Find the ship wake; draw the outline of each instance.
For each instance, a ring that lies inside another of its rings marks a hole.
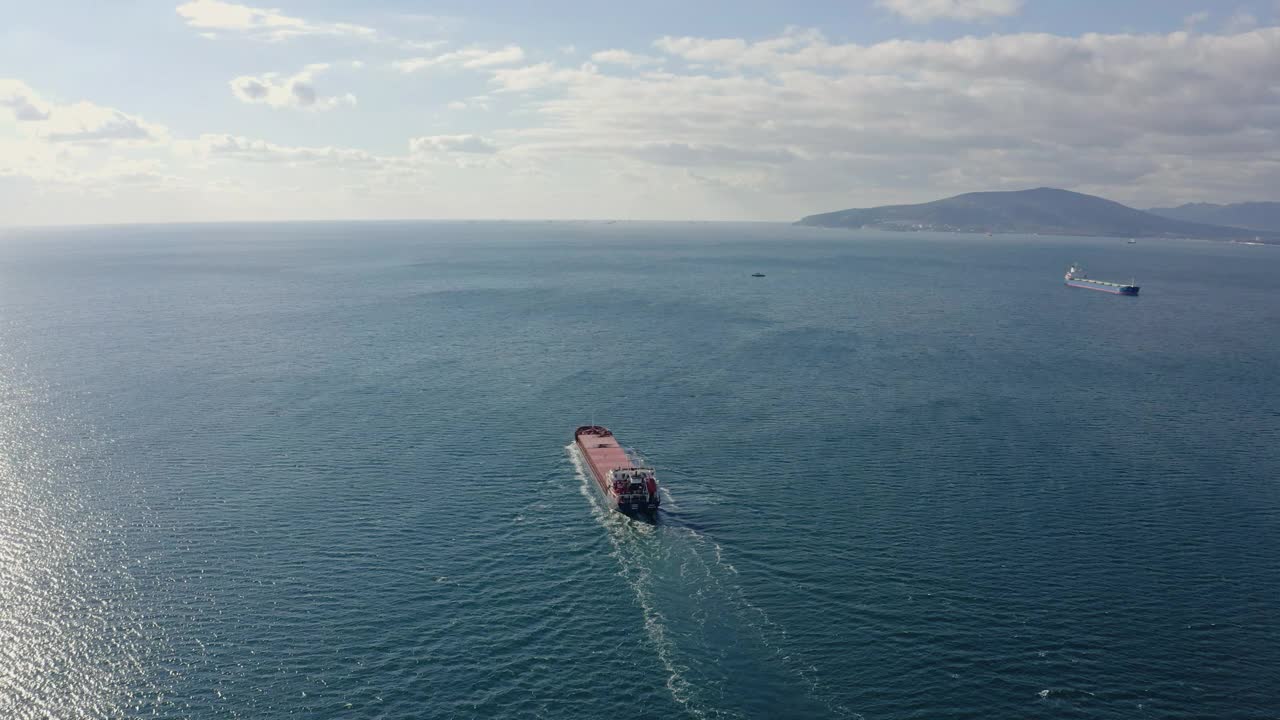
[[[688,667],[681,664],[676,658],[676,648],[670,638],[665,618],[655,605],[652,590],[652,573],[626,545],[631,536],[653,534],[654,527],[633,522],[627,517],[608,508],[594,489],[581,454],[573,443],[566,447],[575,469],[581,493],[588,502],[595,519],[607,531],[612,550],[610,554],[619,563],[621,575],[631,588],[642,611],[646,633],[667,674],[666,686],[673,699],[696,717],[706,717],[710,714],[702,708],[692,685],[685,677]],[[714,717],[722,713],[709,713]]]
[[[723,667],[749,659],[748,666],[754,666],[751,682],[788,687],[818,714],[839,717],[860,717],[839,704],[833,691],[820,680],[817,667],[805,659],[783,627],[747,598],[738,579],[738,571],[725,557],[721,545],[682,521],[679,512],[664,513],[656,525],[634,520],[609,508],[601,497],[577,448],[572,444],[566,447],[579,481],[579,488],[597,522],[606,530],[612,556],[618,563],[620,576],[628,583],[642,612],[646,634],[667,675],[666,687],[674,700],[696,717],[748,717],[748,713],[733,708],[747,689],[742,678],[731,675]],[[665,508],[679,510],[668,488],[663,487]]]

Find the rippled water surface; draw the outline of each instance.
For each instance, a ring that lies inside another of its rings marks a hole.
[[[1256,718],[1280,716],[1280,247],[1183,242],[843,233],[768,225],[521,223],[167,226],[0,232],[0,711],[2,718],[1092,718]],[[606,511],[570,445],[572,428],[594,418],[658,466],[668,497],[655,525]],[[1143,295],[1128,299],[1063,287],[1060,273],[1074,260],[1106,279],[1139,278]]]

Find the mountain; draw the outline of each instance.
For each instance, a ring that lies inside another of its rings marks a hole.
[[[970,193],[928,203],[845,210],[805,217],[796,224],[821,227],[970,232],[1030,233],[1069,235],[1129,237],[1181,237],[1211,239],[1251,239],[1260,234],[1254,230],[1178,220],[1142,211],[1099,197],[1054,188],[1040,188],[1022,191]],[[1280,233],[1261,233],[1263,241],[1280,243]]]
[[[1179,220],[1276,232],[1280,232],[1280,202],[1247,202],[1235,204],[1223,205],[1205,203],[1192,203],[1170,208],[1154,208],[1147,211],[1151,213]]]

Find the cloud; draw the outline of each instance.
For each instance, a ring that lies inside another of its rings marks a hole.
[[[382,159],[363,150],[328,146],[314,147],[281,145],[262,140],[227,134],[202,134],[196,139],[175,142],[175,149],[180,155],[209,160],[234,160],[258,163],[281,164],[293,166],[311,166],[374,167],[381,163]]]
[[[171,173],[156,158],[134,158],[126,156],[119,151],[135,146],[116,144],[95,144],[83,145],[49,142],[42,138],[34,136],[20,139],[0,138],[0,177],[21,178],[33,189],[109,195],[119,188],[175,189],[182,186],[180,179]]]
[[[11,111],[15,119],[21,122],[42,121],[48,119],[50,112],[50,105],[42,99],[26,84],[17,80],[0,78],[0,108],[6,108]]]
[[[963,191],[1055,185],[1096,192],[1138,205],[1197,199],[1221,201],[1280,183],[1280,27],[1258,27],[1238,32],[1092,33],[1074,36],[1033,33],[992,34],[939,41],[893,40],[871,44],[833,42],[815,30],[789,29],[766,38],[660,37],[652,45],[657,64],[632,63],[618,50],[604,50],[591,62],[487,62],[504,48],[467,48],[428,58],[439,65],[485,73],[492,97],[445,96],[439,106],[510,109],[502,128],[475,134],[400,136],[401,150],[393,154],[293,140],[284,126],[271,141],[225,133],[170,141],[166,129],[125,112],[88,103],[59,104],[15,80],[0,81],[0,122],[13,136],[10,150],[0,147],[0,173],[90,174],[112,154],[146,159],[171,146],[164,167],[119,170],[120,182],[166,174],[199,185],[212,170],[243,176],[256,189],[298,184],[309,188],[290,212],[343,212],[324,194],[346,185],[368,188],[371,198],[395,194],[439,198],[441,213],[605,213],[644,207],[649,215],[733,216],[777,219],[854,205],[924,200]],[[339,102],[316,87],[327,66],[314,64],[297,73],[244,76],[231,87],[244,102],[304,108]],[[399,214],[432,212],[433,205],[397,205]]]
[[[166,128],[128,113],[86,101],[63,103],[47,100],[21,80],[0,78],[0,185],[0,213],[10,222],[76,222],[86,220],[86,201],[102,201],[97,207],[110,212],[111,204],[124,193],[143,194],[176,191],[185,187],[177,175],[166,170],[155,156],[161,156],[170,137]]]
[[[243,103],[264,104],[274,107],[321,111],[343,106],[354,106],[357,101],[354,95],[348,93],[341,96],[320,96],[313,81],[316,75],[328,69],[328,64],[315,64],[290,77],[283,77],[276,73],[269,73],[259,76],[241,76],[230,81],[231,92]]]
[[[63,182],[82,186],[104,195],[110,195],[117,191],[130,189],[165,190],[183,189],[188,185],[184,179],[167,171],[163,164],[153,159],[143,160],[114,157],[102,166],[94,170],[82,172],[63,178]]]
[[[490,98],[486,95],[478,95],[462,100],[454,101],[447,104],[449,110],[459,111],[469,109],[474,110],[487,111],[491,109]]]
[[[269,41],[283,41],[298,37],[317,36],[352,38],[373,40],[379,35],[373,28],[347,23],[318,23],[286,15],[277,9],[252,7],[220,0],[191,0],[178,6],[175,10],[189,26],[206,31],[218,31],[239,33],[251,38]]]
[[[1259,24],[1257,17],[1250,13],[1242,9],[1238,9],[1226,20],[1223,26],[1223,32],[1228,33],[1238,33],[1256,28]]]
[[[1024,0],[876,0],[877,5],[902,16],[912,22],[927,22],[939,19],[946,19],[964,21],[975,21],[1016,15],[1020,10]]]
[[[1211,17],[1210,13],[1206,11],[1197,11],[1184,17],[1183,22],[1184,27],[1188,30],[1192,30],[1206,21]]]
[[[25,136],[46,142],[74,144],[127,143],[149,143],[163,141],[169,136],[166,128],[121,111],[85,101],[68,104],[58,104],[47,101],[21,80],[0,78],[0,108],[8,109],[18,124],[18,131]]]
[[[915,41],[893,40],[872,45],[830,44],[820,35],[791,34],[750,44],[740,39],[662,38],[655,45],[679,57],[729,68],[752,68],[768,72],[813,71],[838,74],[831,80],[844,83],[908,85],[913,81],[931,84],[942,78],[1000,84],[1028,83],[1030,91],[1047,85],[1068,93],[1103,93],[1123,85],[1147,93],[1175,94],[1175,88],[1162,83],[1186,80],[1197,84],[1210,75],[1228,80],[1252,62],[1273,63],[1279,50],[1274,46],[1280,28],[1266,28],[1234,35],[1192,35],[1182,31],[1163,35],[1095,34],[1073,37],[1036,33],[965,37],[950,41]],[[999,88],[947,88],[947,96],[999,90]],[[1267,90],[1260,81],[1242,80],[1258,90]]]
[[[498,87],[499,92],[521,92],[534,90],[550,86],[572,84],[597,73],[598,69],[593,63],[585,63],[577,69],[561,68],[548,61],[534,65],[517,68],[501,68],[492,71],[491,82]]]
[[[796,153],[788,149],[768,149],[719,145],[714,144],[704,145],[681,143],[651,143],[622,151],[628,154],[655,164],[664,165],[698,167],[721,166],[735,166],[758,163],[768,165],[790,162],[797,159]]]
[[[133,142],[154,142],[167,138],[167,131],[162,127],[148,123],[138,117],[87,102],[81,102],[70,105],[59,106],[51,112],[40,128],[40,136],[52,142],[86,143],[120,141]]]
[[[621,49],[611,49],[596,52],[591,55],[591,61],[603,65],[617,65],[633,67],[638,67],[657,64],[660,60],[650,56],[637,54]]]
[[[498,148],[492,141],[476,135],[464,134],[460,135],[447,135],[425,136],[412,138],[409,143],[410,152],[415,155],[439,153],[459,153],[490,154],[498,152]]]
[[[698,62],[724,62],[741,56],[748,47],[748,43],[742,39],[709,39],[690,37],[676,37],[666,36],[655,41],[654,46],[664,52]]]
[[[506,91],[541,90],[540,97],[526,102],[540,122],[504,138],[504,156],[530,157],[544,163],[627,161],[658,167],[698,169],[689,176],[773,199],[793,193],[817,209],[857,191],[872,200],[899,201],[981,188],[1051,185],[1114,189],[1120,199],[1189,182],[1177,173],[1198,177],[1210,195],[1215,187],[1234,187],[1242,180],[1227,170],[1231,162],[1248,160],[1253,182],[1263,184],[1280,174],[1280,94],[1272,79],[1280,74],[1280,28],[1260,28],[1237,34],[1088,34],[1076,37],[1033,33],[965,37],[949,41],[889,41],[870,45],[834,44],[815,31],[795,30],[754,42],[738,38],[663,37],[653,46],[691,64],[680,70],[613,74],[596,67],[573,69],[549,63],[492,71],[492,83]]]
[[[434,67],[451,66],[472,69],[481,69],[498,66],[514,64],[523,61],[525,54],[521,46],[509,45],[498,50],[488,50],[480,48],[469,48],[451,52],[432,57],[417,57],[394,62],[392,67],[404,73],[411,73]]]

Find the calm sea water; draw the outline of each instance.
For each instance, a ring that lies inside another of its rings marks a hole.
[[[412,223],[183,226],[4,231],[0,249],[0,718],[42,718],[1276,718],[1280,707],[1280,248],[1185,242],[842,233],[762,224]],[[656,526],[606,512],[569,448],[572,428],[594,418],[659,466],[668,500]],[[1141,281],[1138,299],[1064,288],[1060,274],[1074,260],[1106,279]]]

